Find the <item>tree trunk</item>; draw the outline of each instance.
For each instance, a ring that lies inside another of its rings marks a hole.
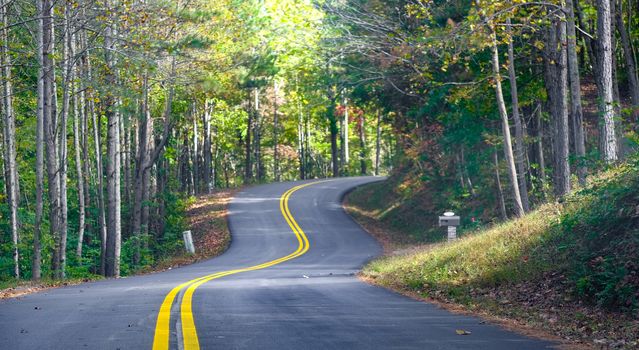
[[[566,0],[567,18],[567,49],[571,103],[571,117],[573,128],[573,134],[575,149],[575,154],[577,158],[577,176],[579,181],[582,186],[586,184],[587,169],[584,163],[586,154],[583,121],[583,114],[581,100],[581,87],[579,67],[579,63],[577,53],[577,49],[575,20],[573,4],[573,0]]]
[[[616,27],[620,34],[620,37],[623,49],[623,54],[626,65],[627,71],[630,94],[633,109],[632,113],[636,123],[636,118],[639,117],[639,79],[637,75],[637,68],[628,32],[623,19],[623,0],[619,0],[616,7]]]
[[[248,113],[247,130],[245,140],[246,144],[245,145],[245,170],[244,183],[247,184],[251,183],[253,177],[252,166],[253,166],[251,158],[252,150],[251,139],[251,135],[253,131],[253,115],[252,102],[251,97],[249,91],[248,102],[248,106],[247,115]]]
[[[512,36],[510,27],[511,23],[510,17],[507,19],[508,43],[508,58],[509,62],[508,67],[511,94],[513,119],[515,130],[515,160],[518,178],[519,190],[522,202],[522,206],[525,212],[528,212],[530,209],[526,176],[527,171],[525,163],[525,151],[526,147],[524,137],[524,133],[519,108],[518,91],[516,77],[514,52]]]
[[[78,227],[78,239],[76,253],[79,262],[82,256],[86,212],[85,207],[84,184],[83,166],[81,157],[80,136],[80,121],[82,118],[83,113],[82,109],[78,107],[79,101],[77,91],[75,91],[73,95],[74,116],[73,125],[74,138],[75,162],[77,177],[78,205],[79,216]]]
[[[514,160],[511,137],[507,113],[502,90],[498,47],[496,35],[494,29],[491,25],[492,53],[492,62],[493,74],[495,82],[496,98],[499,112],[502,122],[502,130],[504,138],[504,151],[507,162],[509,175],[512,187],[514,204],[515,216],[520,217],[524,215],[524,211],[520,193],[516,168]]]
[[[566,25],[562,18],[554,17],[547,32],[548,37],[546,49],[545,70],[546,71],[545,82],[548,95],[551,117],[553,124],[553,179],[555,194],[560,197],[570,192],[569,143],[567,85],[567,52],[566,48],[563,44],[566,40]]]
[[[43,50],[44,92],[43,115],[44,141],[46,146],[47,170],[49,202],[49,224],[51,236],[54,242],[52,261],[53,278],[58,278],[60,274],[60,238],[61,232],[60,221],[61,217],[60,188],[60,178],[59,157],[57,143],[57,130],[58,128],[55,96],[56,96],[53,54],[54,37],[53,28],[53,4],[48,0],[42,0],[43,16]]]
[[[46,32],[45,27],[45,5],[46,1],[36,0],[38,19],[38,29],[37,33],[38,45],[38,61],[39,67],[37,81],[37,111],[36,134],[36,195],[35,222],[33,244],[32,271],[32,279],[38,281],[41,277],[41,246],[42,224],[43,211],[44,171],[44,121],[45,87],[45,49],[44,45]]]
[[[368,153],[366,147],[365,121],[364,113],[359,116],[359,128],[360,154],[360,175],[364,176],[367,172],[367,157]]]
[[[192,161],[193,167],[193,179],[194,179],[193,183],[194,195],[198,195],[200,191],[199,186],[200,181],[199,162],[199,134],[197,118],[197,111],[194,105],[192,109],[193,125],[193,153],[192,157],[193,163]]]
[[[273,150],[273,163],[274,179],[277,183],[280,181],[278,152],[279,136],[279,122],[278,107],[277,94],[278,90],[277,81],[274,80],[273,87],[273,116],[274,120],[273,129],[273,143],[274,141]]]
[[[204,130],[203,155],[204,166],[203,173],[203,179],[208,193],[212,193],[214,185],[212,181],[212,165],[211,124],[211,118],[213,103],[207,99],[205,102],[204,111],[203,126]]]
[[[106,277],[119,277],[120,271],[121,229],[121,209],[120,176],[120,127],[119,114],[116,110],[116,99],[112,91],[108,91],[105,97],[105,114],[107,118],[107,154],[108,158],[107,167],[107,199],[108,207],[107,214],[108,218],[107,223],[107,249],[105,271]],[[107,25],[104,39],[105,61],[107,68],[105,79],[108,87],[116,87],[115,68],[115,60],[112,54],[115,44],[113,37],[115,31],[111,24]],[[111,9],[108,0],[106,2],[106,8]]]
[[[344,161],[343,170],[345,175],[349,174],[349,128],[348,104],[348,99],[345,95],[344,100],[344,106],[343,129],[343,151]]]
[[[505,204],[501,182],[500,177],[499,166],[499,162],[497,150],[493,150],[493,155],[495,170],[495,180],[498,194],[499,206],[501,217],[504,221],[508,219]]]
[[[598,72],[597,77],[599,89],[598,93],[600,102],[599,105],[599,111],[603,119],[603,126],[601,139],[603,159],[608,163],[616,162],[617,158],[617,140],[615,134],[613,83],[613,62],[611,22],[611,9],[610,0],[597,0],[597,42]]]
[[[19,251],[18,247],[19,239],[19,224],[18,220],[19,192],[19,181],[16,157],[15,124],[15,117],[13,107],[12,66],[8,45],[9,41],[8,30],[8,18],[9,2],[6,0],[2,0],[0,10],[1,22],[3,27],[0,31],[0,41],[2,44],[0,55],[0,65],[2,68],[3,90],[3,96],[2,100],[4,116],[4,141],[5,147],[4,152],[6,172],[9,176],[6,178],[7,196],[10,212],[10,220],[14,268],[14,275],[16,279],[20,279],[19,258]]]
[[[380,161],[381,141],[381,114],[378,108],[377,113],[376,138],[376,144],[375,165],[375,176],[379,176]]]

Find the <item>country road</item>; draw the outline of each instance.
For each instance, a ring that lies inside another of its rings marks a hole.
[[[0,349],[350,349],[545,349],[552,344],[511,333],[472,317],[456,315],[438,308],[362,282],[355,275],[364,263],[382,253],[379,244],[345,214],[340,203],[344,193],[356,186],[379,179],[371,176],[314,182],[281,183],[252,187],[238,194],[231,204],[229,223],[233,241],[228,251],[217,258],[161,273],[95,282],[55,289],[0,302]],[[456,329],[469,330],[471,335],[456,335]]]

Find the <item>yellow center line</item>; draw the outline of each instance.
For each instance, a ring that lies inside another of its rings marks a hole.
[[[198,287],[206,282],[226,276],[243,272],[252,271],[266,268],[300,256],[307,252],[309,248],[309,242],[307,236],[299,226],[290,212],[288,205],[288,201],[291,195],[296,191],[302,188],[325,181],[327,180],[298,185],[288,190],[280,197],[280,209],[282,214],[298,240],[298,246],[295,251],[283,257],[257,265],[243,268],[219,272],[194,279],[181,284],[172,289],[165,298],[159,310],[155,330],[153,346],[153,350],[169,350],[171,308],[175,299],[182,289],[186,288],[182,299],[181,308],[180,306],[184,350],[200,350],[198,337],[192,310],[192,302],[193,294]]]

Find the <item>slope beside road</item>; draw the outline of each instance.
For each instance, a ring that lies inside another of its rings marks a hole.
[[[253,187],[238,194],[229,207],[229,224],[233,241],[227,252],[216,258],[166,272],[115,280],[108,280],[57,289],[0,302],[0,349],[134,349],[155,348],[280,349],[381,349],[385,348],[470,349],[544,349],[551,344],[511,333],[472,317],[456,315],[435,307],[359,281],[354,275],[364,263],[381,253],[380,245],[345,214],[340,204],[344,193],[356,186],[380,179],[372,177],[362,177],[313,182],[282,183]],[[160,309],[171,290],[176,294],[164,315]],[[166,317],[166,327],[159,327],[158,315]],[[457,330],[469,331],[469,335],[458,335]],[[189,281],[182,289],[175,287]]]

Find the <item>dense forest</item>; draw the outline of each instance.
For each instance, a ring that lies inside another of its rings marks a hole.
[[[464,209],[466,225],[518,217],[544,202],[561,198],[601,169],[631,155],[636,147],[639,94],[635,45],[639,45],[637,3],[629,0],[497,1],[204,0],[66,0],[1,0],[0,65],[2,131],[2,193],[0,208],[0,279],[58,279],[90,275],[119,276],[129,274],[180,248],[185,198],[245,184],[340,176],[389,174],[399,192],[424,194],[417,204],[429,209]]]

